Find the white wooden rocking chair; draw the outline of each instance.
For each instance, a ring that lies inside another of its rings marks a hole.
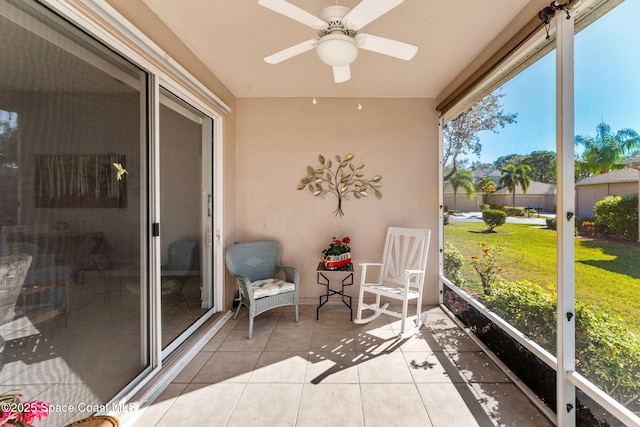
[[[400,338],[406,338],[416,333],[422,325],[421,309],[422,303],[422,291],[427,261],[428,249],[430,237],[430,230],[393,227],[389,227],[387,232],[382,263],[359,263],[362,267],[359,300],[357,313],[356,324],[363,324],[371,322],[384,313],[401,319],[401,329]],[[402,307],[401,312],[388,310],[389,303],[381,304],[381,297],[391,298],[401,301]],[[367,283],[367,270],[371,267],[380,267],[377,281]],[[408,303],[415,300],[417,305],[415,317],[408,315]],[[371,304],[364,302],[365,293],[375,294],[375,303]],[[374,312],[370,317],[362,318],[362,311],[368,309]],[[415,327],[407,329],[407,320],[413,320]]]

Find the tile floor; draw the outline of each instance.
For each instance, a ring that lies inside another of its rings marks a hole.
[[[81,402],[89,407],[99,405],[109,400],[140,373],[143,368],[140,358],[141,328],[138,322],[140,305],[138,291],[140,280],[124,270],[125,275],[111,278],[107,272],[108,281],[96,272],[88,272],[69,286],[69,314],[67,324],[61,311],[52,309],[45,293],[43,307],[32,306],[24,315],[18,312],[15,319],[0,326],[0,339],[5,340],[5,347],[0,353],[0,393],[17,389],[28,399],[36,399],[59,405],[77,405]],[[162,307],[163,343],[168,343],[181,333],[201,314],[200,288],[199,277],[185,281],[184,299],[171,295],[162,295]],[[90,414],[80,411],[67,412],[57,411],[38,423],[38,427],[59,427]],[[186,310],[185,302],[189,304],[190,310]]]
[[[418,335],[406,340],[397,339],[399,320],[384,315],[367,325],[356,325],[350,322],[348,309],[341,305],[326,305],[320,311],[320,321],[316,320],[316,306],[300,306],[300,322],[295,324],[292,306],[274,310],[256,317],[253,340],[247,340],[248,321],[244,307],[237,320],[230,320],[135,422],[134,427],[190,425],[223,426],[403,426],[549,426],[553,425],[481,350],[438,308],[431,308],[427,314],[427,324]]]

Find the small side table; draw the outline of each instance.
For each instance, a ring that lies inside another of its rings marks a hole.
[[[319,300],[319,304],[316,311],[317,316],[316,316],[319,321],[319,311],[322,306],[327,303],[330,296],[335,295],[339,295],[342,297],[342,301],[350,310],[350,320],[353,320],[352,303],[352,299],[350,295],[345,295],[344,290],[345,286],[353,285],[353,264],[334,270],[325,269],[324,263],[320,262],[317,268],[317,284],[326,286],[326,292],[324,295],[320,295]],[[328,273],[342,273],[343,277],[341,281],[341,290],[333,290],[330,285],[330,281],[326,274]],[[348,302],[344,300],[348,298]]]
[[[22,313],[25,317],[27,314],[27,295],[37,294],[39,297],[39,304],[43,305],[43,295],[45,290],[54,289],[59,286],[64,286],[65,296],[65,305],[63,314],[65,318],[65,326],[68,326],[69,303],[69,286],[70,280],[62,280],[62,281],[29,285],[25,285],[21,288],[20,295],[22,298]]]

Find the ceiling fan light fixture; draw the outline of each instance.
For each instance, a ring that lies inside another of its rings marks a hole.
[[[339,33],[332,33],[324,36],[320,39],[316,47],[317,54],[321,61],[330,66],[344,66],[349,65],[358,57],[358,48],[354,39],[355,38]]]

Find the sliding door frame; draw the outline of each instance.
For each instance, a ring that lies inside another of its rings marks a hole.
[[[211,120],[212,126],[207,126],[211,131],[211,169],[213,184],[212,274],[213,286],[213,307],[194,324],[193,330],[202,325],[217,312],[223,309],[224,268],[223,213],[223,125],[224,115],[231,112],[231,108],[181,66],[173,60],[147,37],[106,2],[101,0],[84,0],[80,2],[70,2],[63,0],[37,0],[42,4],[138,67],[146,72],[148,77],[146,114],[142,114],[143,123],[147,124],[146,133],[148,140],[141,145],[141,153],[148,157],[147,174],[142,183],[146,192],[147,209],[141,213],[141,258],[148,260],[147,267],[142,267],[141,278],[147,285],[140,295],[148,297],[149,302],[143,301],[142,321],[148,343],[142,338],[146,347],[140,355],[148,366],[126,387],[108,403],[130,402],[134,395],[142,391],[163,366],[163,355],[161,347],[160,308],[160,241],[154,234],[154,224],[159,223],[159,109],[160,101],[159,92],[161,86],[202,112]]]

